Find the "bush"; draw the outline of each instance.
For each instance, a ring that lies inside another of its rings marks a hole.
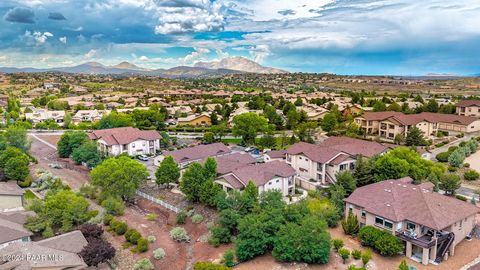
[[[146,215],[146,219],[150,221],[155,221],[157,219],[157,215],[153,213],[150,213]]]
[[[375,249],[379,251],[379,253],[383,256],[393,256],[397,255],[404,250],[404,246],[401,240],[400,240],[395,236],[388,232],[384,231],[385,232],[382,232],[380,237],[375,241]]]
[[[229,267],[232,267],[234,264],[234,251],[232,250],[226,250],[223,256],[224,264]]]
[[[471,169],[467,171],[464,174],[464,179],[470,181],[476,180],[479,179],[480,175],[477,171]]]
[[[338,253],[339,255],[342,259],[344,264],[345,264],[347,259],[348,259],[350,255],[350,251],[344,248],[342,248],[338,250]]]
[[[193,267],[193,270],[231,270],[231,268],[224,265],[215,264],[210,262],[196,262]]]
[[[102,200],[101,206],[105,209],[107,213],[116,216],[120,216],[124,214],[125,206],[123,201],[117,198],[112,197],[108,197],[108,198],[103,201]]]
[[[133,251],[137,253],[141,253],[146,252],[149,248],[149,244],[148,240],[144,238],[139,238],[137,242],[137,246],[131,251]]]
[[[348,235],[355,235],[358,233],[359,229],[359,223],[356,215],[351,212],[349,212],[347,219],[342,220],[341,224],[344,232]]]
[[[126,240],[127,241],[133,244],[137,244],[138,241],[141,237],[141,235],[137,230],[133,229],[128,229],[124,235]]]
[[[353,250],[352,253],[351,252],[353,258],[357,260],[361,258],[362,254],[363,253],[359,250]]]
[[[376,240],[380,237],[381,231],[372,226],[365,226],[361,228],[359,232],[359,236],[361,243],[363,246],[367,246],[374,247],[375,245]]]
[[[156,241],[156,237],[153,235],[149,235],[147,238],[148,242],[151,243],[155,242]]]
[[[449,151],[447,152],[442,152],[436,155],[436,159],[440,162],[448,162],[449,155],[452,153]]]
[[[112,220],[113,218],[113,216],[109,214],[106,214],[103,219],[103,224],[108,226]]]
[[[449,172],[456,172],[458,169],[456,167],[452,166],[448,166],[448,168],[447,168]]]
[[[182,212],[177,213],[176,220],[177,224],[185,224],[186,219],[187,215],[184,211],[180,211]]]
[[[334,248],[334,249],[338,251],[339,249],[343,247],[344,243],[343,244],[343,240],[339,239],[334,239],[332,240],[332,244]]]
[[[372,257],[372,252],[369,250],[367,250],[362,253],[362,257],[361,257],[363,265],[366,266],[371,259]]]
[[[201,223],[203,220],[203,216],[199,214],[195,214],[191,217],[192,223],[197,224]]]
[[[17,182],[20,187],[23,188],[30,187],[32,183],[32,181],[33,181],[31,176],[29,175],[27,176],[26,177],[23,181],[21,181]]]
[[[159,260],[164,258],[166,255],[165,250],[162,248],[158,248],[153,251],[153,255],[155,259]]]
[[[469,168],[470,167],[470,163],[465,163],[462,165],[466,168]]]
[[[190,239],[185,229],[181,227],[175,227],[170,231],[170,235],[172,238],[173,239],[179,242],[184,241],[188,242]]]
[[[460,200],[465,202],[468,201],[468,198],[464,197],[466,196],[459,195],[455,195],[456,198]]]
[[[117,235],[121,235],[125,234],[126,230],[127,232],[128,227],[126,223],[124,222],[118,222],[115,227],[114,230]]]
[[[366,268],[364,267],[358,267],[354,265],[350,265],[347,269],[348,270],[366,270]]]
[[[81,231],[83,235],[86,239],[91,238],[100,238],[102,235],[104,231],[103,230],[99,225],[94,224],[90,224],[86,223],[87,224],[83,224],[80,228],[80,232]]]
[[[217,247],[222,243],[229,243],[231,240],[231,232],[229,229],[222,226],[216,226],[211,229],[212,235],[209,240],[209,243],[214,246]]]
[[[187,213],[188,216],[191,217],[194,215],[195,211],[194,209],[190,209]]]
[[[134,266],[134,270],[154,270],[154,266],[148,258],[144,258],[136,262]]]

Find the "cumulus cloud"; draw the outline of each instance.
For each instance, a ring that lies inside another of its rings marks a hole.
[[[250,55],[252,56],[255,62],[262,63],[269,55],[270,57],[271,52],[268,45],[256,45],[249,50]]]
[[[12,9],[11,9],[5,14],[4,18],[6,21],[18,23],[25,23],[32,24],[36,22],[34,20],[35,16],[33,10],[29,8],[20,7],[16,7]]]
[[[36,45],[40,45],[45,43],[46,42],[48,38],[53,37],[53,34],[49,32],[43,32],[36,31],[32,32],[27,30],[22,37],[25,42],[28,46]]]
[[[50,12],[48,18],[48,19],[55,20],[66,20],[66,19],[62,13],[58,12]]]
[[[167,35],[170,34],[177,34],[193,32],[204,32],[219,31],[223,29],[225,24],[225,18],[221,11],[223,7],[223,5],[220,1],[214,2],[203,0],[169,0],[167,1],[154,1],[153,5],[148,5],[148,9],[152,10],[158,19],[158,23],[155,27],[155,33]]]
[[[61,43],[66,44],[67,42],[67,38],[65,35],[64,37],[60,37],[59,40]]]
[[[147,61],[150,59],[146,56],[143,55],[138,58],[140,61]]]
[[[85,55],[85,56],[87,59],[91,59],[97,57],[98,57],[98,53],[97,50],[93,49],[89,50]]]
[[[192,52],[184,57],[183,62],[185,64],[193,64],[197,62],[207,60],[207,56],[210,52],[210,50],[206,48],[195,48],[195,51]]]

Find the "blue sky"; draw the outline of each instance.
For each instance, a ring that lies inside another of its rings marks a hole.
[[[167,68],[180,65],[192,65],[196,62],[216,60],[229,56],[243,56],[265,65],[293,71],[316,72],[330,72],[340,74],[380,74],[421,75],[429,73],[443,73],[467,75],[480,73],[480,0],[451,1],[443,0],[215,0],[1,0],[0,5],[0,66],[41,67],[70,66],[89,61],[97,61],[107,65],[128,61],[143,67],[156,68]]]

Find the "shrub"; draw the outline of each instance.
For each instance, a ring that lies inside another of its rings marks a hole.
[[[348,270],[366,270],[366,268],[364,267],[358,267],[354,265],[350,265],[347,269]]]
[[[223,256],[224,264],[229,267],[232,267],[234,264],[234,251],[232,250],[226,250]]]
[[[372,252],[369,250],[367,250],[362,253],[362,257],[361,257],[363,265],[366,266],[371,259],[372,257]]]
[[[182,212],[177,213],[176,220],[177,224],[185,224],[186,219],[187,215],[184,211],[180,211]]]
[[[471,169],[467,171],[464,174],[464,179],[470,181],[477,180],[480,176],[480,174],[476,171]]]
[[[133,244],[137,244],[138,241],[141,237],[141,235],[137,230],[133,229],[128,229],[124,235],[126,240],[127,241]]]
[[[173,239],[179,242],[184,241],[188,242],[190,239],[185,229],[181,227],[175,227],[170,231],[170,235],[172,238]]]
[[[117,235],[121,235],[125,234],[126,230],[127,232],[128,227],[126,223],[124,222],[120,222],[118,223],[117,223],[114,230]]]
[[[393,256],[398,254],[403,251],[404,247],[404,246],[401,240],[400,240],[395,236],[388,232],[384,231],[383,231],[380,236],[375,242],[375,249],[379,251],[379,253],[383,256]]]
[[[155,221],[157,219],[157,215],[153,213],[150,213],[146,215],[146,219],[150,221]]]
[[[466,168],[469,168],[470,167],[470,163],[465,163],[462,165]]]
[[[197,224],[201,223],[203,220],[203,216],[199,214],[195,214],[191,217],[192,223]]]
[[[124,214],[125,206],[123,201],[117,198],[112,197],[108,197],[108,198],[103,201],[102,200],[101,206],[105,209],[107,213],[115,216],[119,216]]]
[[[457,168],[453,166],[448,166],[448,171],[451,172],[456,172],[457,170]]]
[[[365,226],[360,229],[359,233],[359,237],[363,246],[367,246],[374,247],[375,245],[376,240],[380,237],[381,231],[372,226]]]
[[[103,219],[103,224],[105,225],[109,225],[111,221],[113,218],[113,216],[109,214],[106,214]]]
[[[83,248],[79,254],[88,266],[96,266],[102,263],[106,262],[114,257],[116,252],[115,248],[108,242],[100,238],[88,238],[88,244]]]
[[[193,267],[193,270],[231,270],[231,268],[224,265],[215,264],[210,262],[196,262]]]
[[[342,259],[344,264],[345,264],[347,259],[348,259],[350,255],[350,251],[344,248],[342,248],[338,250],[338,253],[339,255]]]
[[[402,260],[400,266],[399,264],[398,270],[409,270],[409,268],[407,264],[406,260]]]
[[[231,240],[231,232],[229,229],[222,226],[216,226],[211,229],[212,235],[209,240],[209,243],[214,246],[217,247],[222,243],[229,243]]]
[[[149,244],[148,240],[144,238],[139,238],[137,242],[137,246],[133,249],[134,252],[141,253],[146,252],[149,248]]]
[[[449,155],[452,153],[449,151],[447,152],[442,152],[436,155],[436,159],[440,162],[448,162]]]
[[[456,198],[460,200],[465,202],[468,201],[468,198],[464,197],[466,196],[459,195],[455,195]]]
[[[334,248],[334,249],[338,251],[339,249],[343,247],[344,243],[343,244],[343,240],[339,239],[334,239],[332,240],[332,244]]]
[[[362,254],[363,253],[359,250],[353,250],[352,253],[351,252],[353,258],[357,260],[361,258]]]
[[[134,266],[134,270],[154,270],[154,266],[148,258],[144,258],[136,262]]]
[[[156,241],[156,237],[153,235],[149,235],[147,238],[148,242],[151,243],[155,242]]]
[[[165,250],[162,248],[158,248],[153,251],[153,255],[155,259],[159,260],[164,258],[166,255]]]
[[[25,188],[31,186],[32,182],[32,178],[29,174],[27,177],[26,175],[26,178],[22,181],[17,182],[20,187]]]
[[[86,223],[87,224],[83,224],[80,228],[80,230],[85,238],[100,238],[102,235],[104,231],[103,230],[99,225],[94,224],[90,224]]]
[[[359,229],[359,223],[356,215],[351,212],[350,211],[346,219],[342,220],[341,224],[344,232],[348,235],[355,235],[358,233]]]
[[[188,216],[191,217],[194,215],[195,211],[194,209],[190,209],[187,213]]]

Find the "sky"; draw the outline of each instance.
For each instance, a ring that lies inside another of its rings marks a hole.
[[[280,68],[293,72],[327,72],[340,74],[391,75],[422,75],[430,73],[467,75],[480,74],[480,0],[474,0],[294,0],[0,0],[0,66],[41,68],[78,65],[84,62],[94,61],[111,66],[124,60],[146,68],[168,68],[181,65],[192,65],[199,61],[211,61],[230,56],[243,56],[264,65]]]

